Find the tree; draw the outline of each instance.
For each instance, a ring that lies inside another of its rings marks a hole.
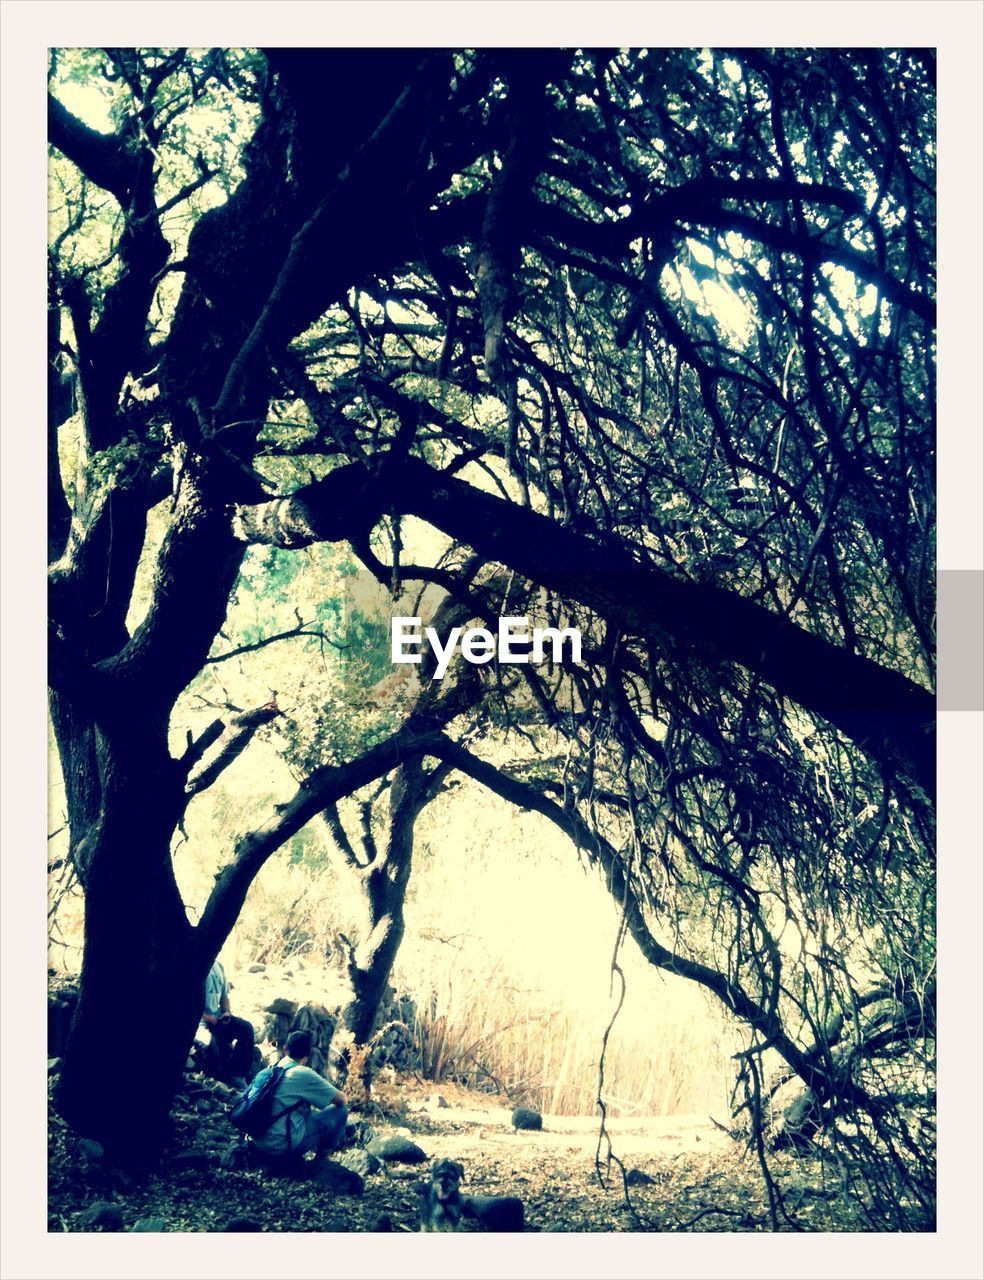
[[[758,1107],[762,1054],[775,1045],[818,1094],[831,1122],[849,1106],[873,1116],[874,1146],[909,1170],[911,1133],[872,1092],[871,1062],[900,1046],[931,1072],[931,943],[933,743],[933,62],[927,51],[215,51],[114,50],[56,55],[50,118],[56,198],[51,264],[51,706],[66,782],[73,859],[87,898],[82,993],[65,1064],[61,1105],[76,1125],[125,1146],[118,1120],[137,1101],[110,1097],[94,1069],[114,1027],[122,971],[159,1013],[134,1047],[156,1066],[139,1091],[158,1131],[199,1010],[202,979],[266,857],[338,798],[401,769],[395,795],[412,811],[427,758],[475,773],[517,802],[544,808],[599,860],[645,952],[708,985],[752,1029],[745,1074]],[[494,777],[451,720],[417,713],[353,759],[312,767],[290,803],[238,847],[196,927],[185,919],[169,856],[203,742],[176,759],[167,748],[173,705],[207,660],[248,545],[300,546],[342,540],[382,580],[430,582],[474,618],[493,615],[505,597],[583,626],[586,666],[486,674],[480,723],[529,735],[537,749]],[[163,502],[166,523],[145,618],[127,623],[149,511]],[[112,104],[113,132],[92,130],[63,105],[70,81],[102,86]],[[428,522],[451,542],[442,557],[406,565],[403,530],[409,516]],[[481,576],[483,560],[507,571],[505,596]],[[925,1170],[912,1176],[917,1213],[926,1213]],[[881,1030],[863,1029],[858,1011],[875,1005]]]

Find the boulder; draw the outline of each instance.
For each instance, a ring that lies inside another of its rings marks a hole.
[[[137,1220],[130,1229],[131,1232],[148,1232],[155,1233],[164,1232],[168,1229],[164,1219],[157,1217],[145,1217]]]
[[[357,1147],[336,1153],[336,1162],[346,1168],[360,1175],[363,1179],[379,1172],[382,1166],[380,1159],[370,1151]]]
[[[318,1004],[302,1004],[281,998],[274,1001],[265,1008],[269,1016],[264,1027],[262,1038],[282,1051],[290,1032],[301,1030],[309,1031],[312,1038],[312,1048],[308,1063],[311,1068],[323,1075],[327,1075],[329,1051],[337,1020],[337,1014]]]
[[[320,1187],[337,1196],[347,1195],[362,1196],[364,1189],[364,1179],[360,1174],[336,1161],[330,1160],[318,1160],[311,1179]]]
[[[79,1217],[79,1230],[89,1232],[100,1231],[104,1232],[113,1231],[121,1231],[124,1225],[122,1212],[118,1206],[110,1202],[101,1200],[93,1202]]]
[[[297,1002],[284,998],[277,998],[267,1006],[265,1011],[276,1017],[285,1017],[292,1018],[296,1012],[298,1007]]]
[[[370,1059],[371,1072],[375,1075],[387,1065],[403,1071],[421,1070],[422,1059],[419,1045],[415,1039],[414,1030],[418,1024],[417,1009],[413,1000],[407,995],[397,995],[392,988],[388,988],[386,998],[381,1005],[376,1022],[376,1029],[371,1039],[372,1049]]]
[[[422,1149],[409,1139],[396,1135],[389,1137],[375,1138],[368,1145],[368,1151],[372,1154],[387,1162],[415,1164],[424,1163],[428,1158]]]
[[[471,1196],[463,1198],[465,1213],[477,1220],[484,1229],[491,1232],[522,1232],[525,1226],[523,1201],[516,1197],[484,1197]]]
[[[543,1127],[542,1115],[535,1110],[522,1106],[518,1106],[513,1110],[511,1119],[513,1127],[517,1130],[540,1131]]]
[[[259,1232],[263,1231],[262,1225],[254,1219],[246,1217],[233,1217],[221,1230],[224,1232]]]
[[[101,1143],[93,1139],[83,1138],[78,1141],[77,1151],[79,1156],[90,1162],[98,1162],[103,1160],[105,1156],[105,1151]]]

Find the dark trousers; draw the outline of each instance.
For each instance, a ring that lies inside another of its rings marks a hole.
[[[220,1021],[211,1028],[211,1040],[206,1057],[207,1070],[221,1080],[233,1077],[249,1077],[251,1073],[255,1037],[253,1025],[245,1019],[229,1016],[228,1021]]]

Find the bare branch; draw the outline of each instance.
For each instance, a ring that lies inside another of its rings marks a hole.
[[[242,754],[258,729],[282,713],[274,700],[261,707],[240,713],[232,717],[227,725],[223,726],[221,721],[215,721],[192,748],[193,756],[185,785],[185,791],[189,799],[205,790]],[[209,751],[211,743],[216,747]]]
[[[263,638],[257,641],[243,644],[222,653],[210,655],[207,660],[207,664],[217,664],[261,649],[267,646],[289,638],[310,637],[318,639],[339,651],[344,651],[349,647],[343,643],[334,640],[313,624],[301,621],[296,627]]]

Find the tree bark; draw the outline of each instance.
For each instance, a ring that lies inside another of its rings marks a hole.
[[[204,980],[212,957],[195,945],[173,875],[170,857],[171,832],[182,803],[174,763],[168,755],[162,726],[156,734],[133,734],[116,725],[93,728],[100,797],[98,814],[72,837],[81,846],[86,899],[84,953],[79,993],[60,1081],[58,1103],[64,1117],[80,1132],[98,1139],[115,1158],[134,1165],[154,1157],[164,1139],[169,1106],[203,1007]]]
[[[415,822],[433,793],[431,779],[418,759],[405,764],[397,773],[390,794],[391,815],[386,847],[379,857],[363,871],[363,887],[369,915],[369,930],[363,943],[349,952],[348,972],[354,996],[343,1011],[341,1020],[357,1044],[365,1044],[373,1034],[395,960],[405,932],[404,903],[412,867]]]

